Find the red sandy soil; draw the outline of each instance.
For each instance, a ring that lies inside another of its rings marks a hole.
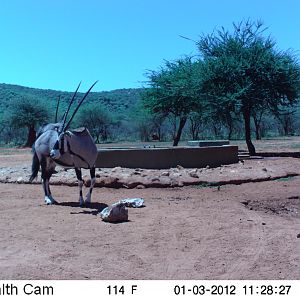
[[[218,168],[210,169],[208,178],[217,178],[235,176],[241,169],[246,177],[255,180],[257,174],[270,171],[270,176],[266,176],[265,181],[236,184],[228,184],[212,187],[201,185],[186,186],[169,188],[117,189],[99,187],[94,189],[92,208],[79,208],[78,203],[78,190],[75,186],[53,185],[51,191],[60,205],[47,206],[43,202],[43,194],[41,184],[0,183],[0,226],[1,230],[0,245],[0,279],[195,279],[300,279],[300,176],[296,176],[300,166],[300,159],[292,158],[283,158],[274,160],[251,160],[231,166],[224,170]],[[140,197],[144,198],[146,207],[140,208],[128,208],[129,222],[113,224],[103,222],[98,213],[108,205],[116,202],[122,198]],[[31,164],[29,152],[24,150],[12,154],[6,153],[0,156],[0,169],[17,167],[26,169]],[[277,174],[286,175],[290,169],[295,176],[274,180]]]

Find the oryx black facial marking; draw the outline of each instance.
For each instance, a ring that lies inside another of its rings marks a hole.
[[[56,141],[56,142],[53,147],[53,150],[59,150],[59,141]]]
[[[55,165],[58,164],[65,167],[74,167],[78,181],[79,191],[79,205],[90,204],[92,191],[95,181],[95,162],[98,154],[96,146],[89,132],[86,128],[82,128],[79,130],[68,130],[71,122],[79,108],[95,84],[95,82],[80,100],[71,117],[67,123],[68,114],[77,94],[80,84],[80,82],[70,102],[67,109],[60,122],[45,125],[40,129],[35,143],[33,149],[32,174],[30,178],[31,183],[37,175],[41,166],[42,180],[45,197],[45,202],[52,205],[55,201],[52,196],[49,185],[50,178],[55,171]],[[84,201],[82,193],[83,182],[81,172],[81,168],[90,169],[91,179],[91,185]],[[57,119],[58,106],[57,104],[56,115]]]

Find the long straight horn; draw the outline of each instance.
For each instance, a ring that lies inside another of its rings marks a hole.
[[[56,110],[55,119],[55,123],[57,123],[58,115],[58,111],[61,97],[60,95],[57,102]]]
[[[65,127],[64,130],[68,130],[67,129],[69,126],[76,113],[83,102],[89,93],[98,81],[98,79],[89,89],[85,94],[84,96],[79,103],[76,108],[75,111],[74,111],[72,116]]]
[[[73,95],[73,96],[69,103],[68,107],[63,116],[62,124],[60,132],[61,130],[61,132],[64,131],[64,129],[67,117],[68,114],[72,104],[74,101],[76,95],[78,91],[81,84],[81,80],[80,83],[79,83],[77,88]]]

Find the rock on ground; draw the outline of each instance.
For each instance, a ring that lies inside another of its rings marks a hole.
[[[300,160],[296,158],[275,158],[269,159],[260,159],[246,160],[242,163],[221,166],[214,168],[199,168],[187,169],[180,166],[173,168],[160,170],[146,169],[131,169],[118,167],[114,168],[105,168],[96,170],[96,180],[95,187],[126,188],[130,189],[135,188],[141,189],[154,187],[158,188],[165,187],[180,187],[190,185],[210,185],[239,184],[247,182],[267,181],[290,176],[295,176],[300,174]],[[30,161],[27,165],[4,167],[0,168],[0,182],[5,183],[29,183],[30,169]],[[57,167],[57,174],[54,174],[51,179],[51,184],[58,185],[77,186],[77,180],[74,170]],[[89,171],[83,170],[85,185],[90,186]],[[40,183],[40,174],[38,179],[33,183]]]

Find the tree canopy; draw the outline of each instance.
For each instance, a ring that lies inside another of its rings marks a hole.
[[[261,22],[254,22],[246,21],[238,24],[234,24],[234,31],[231,33],[223,28],[215,33],[201,37],[197,45],[202,57],[202,92],[207,94],[212,104],[217,104],[217,107],[226,108],[225,112],[241,113],[244,119],[245,133],[245,137],[250,155],[255,155],[255,148],[251,140],[251,135],[250,118],[253,112],[257,110],[266,108],[274,112],[279,110],[282,107],[294,105],[297,102],[299,94],[300,68],[298,62],[291,52],[283,52],[276,50],[275,43],[270,37],[264,37],[263,33],[266,29]]]
[[[7,119],[9,125],[15,128],[19,128],[26,127],[28,130],[27,140],[25,146],[32,146],[35,140],[36,134],[36,126],[40,125],[44,123],[48,120],[49,116],[48,110],[46,108],[42,103],[33,98],[28,98],[24,99],[15,100],[10,107]]]
[[[96,140],[135,141],[139,138],[143,141],[149,141],[153,138],[166,141],[173,139],[173,145],[178,145],[180,138],[245,138],[250,154],[255,154],[255,148],[251,139],[253,124],[257,139],[267,135],[271,136],[299,133],[300,127],[300,107],[299,103],[300,69],[296,54],[292,51],[280,51],[275,42],[267,33],[267,29],[260,21],[254,22],[247,20],[234,25],[230,31],[222,27],[209,34],[203,34],[195,44],[198,54],[192,57],[187,56],[171,61],[166,61],[157,70],[148,72],[147,86],[140,89],[124,89],[107,92],[91,92],[84,107],[80,109],[81,116],[77,119],[79,123],[74,122],[74,126],[80,125],[87,126]],[[56,102],[59,96],[61,100],[59,115],[65,110],[73,93],[29,88],[14,85],[0,84],[0,128],[0,143],[24,143],[26,129],[29,133],[26,144],[30,146],[35,126],[44,122],[54,122]],[[35,112],[35,108],[41,104],[40,110]],[[46,106],[45,115],[40,115]],[[30,107],[34,101],[39,102]]]
[[[100,138],[103,142],[107,140],[109,136],[109,130],[113,123],[113,118],[110,112],[104,107],[99,105],[92,104],[88,104],[82,107],[78,115],[77,122],[78,125],[87,127],[90,131],[93,137],[95,137],[95,142],[100,144]]]
[[[199,92],[198,88],[199,86],[198,81],[200,77],[196,74],[199,70],[196,65],[198,65],[189,57],[186,57],[175,61],[174,62],[166,61],[164,66],[158,71],[153,71],[148,74],[150,88],[146,90],[143,96],[144,105],[154,113],[159,113],[166,116],[171,114],[175,119],[178,119],[178,127],[175,131],[173,139],[173,145],[177,146],[188,117],[191,112],[200,110]]]

